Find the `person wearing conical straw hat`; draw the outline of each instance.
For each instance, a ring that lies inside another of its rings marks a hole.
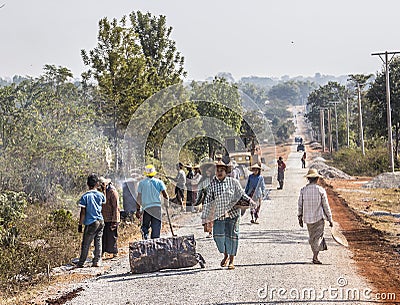
[[[305,176],[308,180],[309,183],[301,189],[298,201],[298,217],[299,225],[303,228],[303,223],[307,224],[307,227],[309,235],[309,241],[313,254],[312,262],[315,264],[322,264],[318,257],[319,252],[322,251],[327,250],[326,242],[323,236],[324,232],[325,219],[329,220],[328,221],[331,228],[333,226],[332,213],[328,201],[327,194],[324,188],[318,185],[317,186],[318,179],[322,177],[315,168],[311,168]]]
[[[249,177],[245,189],[245,193],[255,201],[257,205],[250,210],[251,216],[251,223],[258,224],[259,213],[262,199],[266,190],[264,179],[261,173],[262,168],[259,164],[255,164],[251,166],[252,173]]]
[[[141,230],[143,239],[148,239],[149,229],[151,228],[151,237],[152,239],[160,237],[161,227],[162,224],[161,219],[161,202],[162,204],[160,193],[168,202],[169,197],[166,191],[166,187],[163,181],[154,177],[157,173],[155,167],[152,165],[147,165],[145,168],[144,174],[146,178],[140,181],[138,186],[137,205],[138,203],[136,216],[140,219],[140,209],[143,214]]]
[[[203,224],[214,219],[213,230],[213,236],[219,252],[224,254],[224,257],[220,264],[222,268],[228,266],[228,269],[234,269],[234,258],[237,254],[239,237],[240,208],[235,207],[239,200],[244,200],[250,207],[255,205],[253,200],[247,196],[241,187],[239,181],[227,176],[231,166],[222,161],[216,162],[216,174],[208,187],[201,218]]]

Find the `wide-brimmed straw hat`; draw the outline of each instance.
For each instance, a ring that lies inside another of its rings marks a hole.
[[[225,163],[224,161],[220,160],[218,161],[216,161],[215,164],[216,167],[224,167],[226,168],[226,172],[229,173],[231,172],[232,168],[232,163],[228,162],[230,163]]]
[[[107,184],[111,183],[111,179],[106,178],[102,176],[100,177],[99,178],[99,183],[102,184],[109,185]]]
[[[145,168],[145,170],[143,174],[148,177],[152,177],[156,175],[157,173],[157,172],[154,166],[152,165],[147,165]]]
[[[311,168],[305,176],[307,178],[321,178],[324,176],[321,176],[318,172],[318,170],[314,168]]]
[[[251,166],[251,170],[255,169],[259,169],[261,172],[262,168],[257,162],[256,164],[255,164]]]

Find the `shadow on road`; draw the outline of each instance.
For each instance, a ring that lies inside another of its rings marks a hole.
[[[308,242],[308,238],[306,232],[298,230],[258,230],[260,231],[242,232],[240,234],[240,240],[244,241],[248,240],[252,240],[252,242],[261,243],[285,244],[301,243]]]

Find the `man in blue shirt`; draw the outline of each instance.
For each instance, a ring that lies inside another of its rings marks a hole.
[[[97,190],[99,184],[99,178],[94,174],[90,174],[87,179],[87,184],[90,190],[82,196],[79,202],[79,206],[81,207],[79,224],[78,228],[78,232],[82,233],[82,227],[83,223],[85,226],[83,234],[80,257],[76,266],[79,268],[83,267],[88,255],[89,249],[92,242],[94,239],[94,256],[92,262],[93,267],[100,267],[100,262],[102,250],[102,237],[104,225],[104,222],[102,214],[102,206],[106,201],[105,195]]]
[[[151,226],[151,238],[159,238],[161,229],[161,203],[160,192],[168,202],[169,197],[166,191],[166,187],[163,181],[154,177],[157,173],[153,165],[146,165],[144,174],[146,178],[140,181],[138,186],[137,207],[137,217],[140,218],[140,207],[143,214],[141,230],[143,239],[148,239],[149,229]]]

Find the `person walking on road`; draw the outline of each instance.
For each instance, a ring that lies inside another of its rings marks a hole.
[[[163,181],[154,177],[157,173],[153,165],[147,165],[145,168],[144,174],[146,178],[140,181],[138,186],[137,207],[136,217],[141,218],[140,208],[142,211],[142,223],[141,230],[143,239],[148,239],[149,231],[151,226],[151,239],[158,238],[160,237],[161,227],[162,224],[161,219],[161,198],[160,193],[168,202],[169,198],[166,191],[166,187]]]
[[[174,200],[171,201],[175,203],[176,203],[181,206],[183,212],[184,207],[183,206],[184,195],[184,191],[186,183],[186,177],[185,173],[183,169],[184,165],[180,162],[176,164],[177,174],[175,178],[169,177],[172,180],[176,183],[175,190],[175,196]]]
[[[102,243],[102,254],[107,253],[112,254],[115,258],[118,254],[118,248],[117,244],[118,236],[118,228],[120,220],[119,196],[116,188],[112,185],[111,180],[100,176],[99,180],[101,191],[105,194],[106,198],[106,204],[103,205],[102,209],[102,213],[104,220],[105,225],[103,230]]]
[[[201,206],[204,210],[204,204],[207,193],[207,189],[211,182],[215,173],[215,163],[211,160],[204,160],[200,166],[200,172],[203,174],[199,182],[196,202],[196,206]],[[205,236],[210,239],[212,236],[213,218],[208,221],[203,223],[205,233],[209,233]]]
[[[92,260],[92,267],[99,267],[102,253],[102,237],[104,225],[104,220],[102,214],[102,206],[106,203],[106,199],[103,193],[99,192],[97,189],[99,186],[99,177],[95,174],[90,174],[87,179],[87,183],[89,190],[80,198],[79,205],[81,208],[78,228],[78,232],[82,234],[82,225],[85,225],[82,240],[80,257],[76,267],[81,268],[83,267],[88,255],[89,249],[93,240],[94,242],[94,256]]]
[[[262,168],[259,164],[255,164],[251,167],[252,173],[248,179],[245,189],[245,193],[256,202],[256,206],[250,210],[251,216],[251,223],[258,224],[259,213],[261,205],[262,199],[266,190],[264,179],[261,173]]]
[[[194,175],[192,179],[190,181],[189,179],[190,186],[192,190],[192,196],[191,200],[192,204],[191,211],[193,212],[197,211],[196,210],[195,206],[197,205],[197,200],[199,189],[199,184],[202,177],[201,171],[199,165],[194,165],[193,170],[194,168]]]
[[[278,190],[282,190],[283,189],[284,181],[284,173],[286,168],[286,164],[284,162],[282,157],[280,156],[277,161],[278,169],[277,179],[279,184]]]
[[[228,175],[231,177],[237,180],[241,179],[240,178],[240,170],[236,161],[234,160],[230,163],[232,163],[232,170],[230,174]]]
[[[227,176],[229,172],[229,166],[221,160],[216,163],[216,175],[211,182],[208,188],[204,204],[204,208],[201,216],[203,225],[204,224],[214,219],[213,230],[213,236],[219,252],[224,254],[224,257],[220,264],[222,268],[228,266],[228,269],[234,269],[234,258],[237,254],[239,238],[240,209],[233,206],[241,199],[248,203],[249,205],[254,206],[255,204],[251,198],[247,196],[241,187],[239,181]]]
[[[187,188],[186,195],[187,193],[186,200],[186,212],[193,212],[193,207],[195,203],[196,197],[194,197],[193,187],[192,184],[192,180],[194,177],[194,173],[192,164],[189,164],[185,166],[188,172],[187,171],[186,178],[186,190]]]
[[[309,241],[313,254],[312,262],[315,264],[322,264],[318,257],[319,252],[322,251],[327,250],[327,246],[323,236],[324,230],[325,219],[329,220],[328,221],[331,228],[333,225],[332,215],[325,189],[318,185],[317,184],[319,178],[321,177],[316,169],[310,169],[305,177],[308,179],[309,183],[301,189],[298,201],[298,218],[299,224],[302,228],[304,223],[306,223],[309,235]]]
[[[301,159],[302,164],[302,168],[305,168],[306,166],[306,152],[304,152]]]

